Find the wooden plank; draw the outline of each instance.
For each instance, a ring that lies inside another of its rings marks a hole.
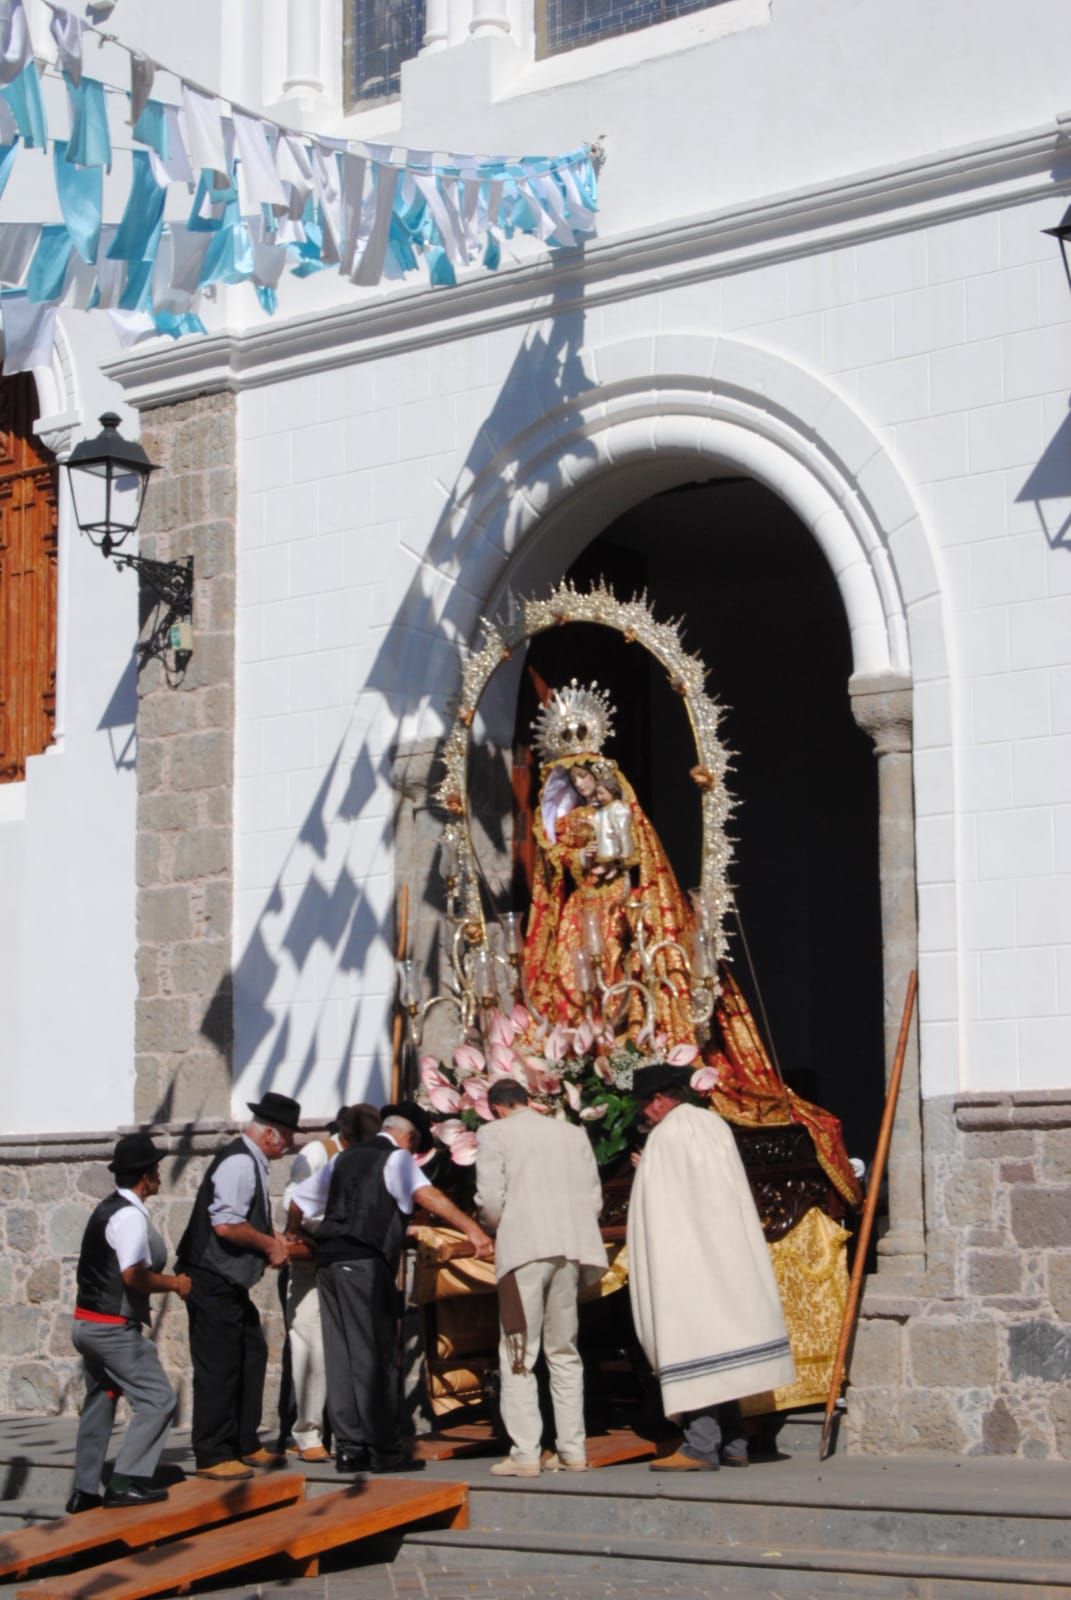
[[[596,1468],[652,1458],[656,1455],[659,1447],[656,1441],[638,1436],[630,1428],[611,1430],[605,1434],[588,1437],[586,1443],[587,1458],[590,1466]]]
[[[508,1446],[503,1437],[497,1433],[488,1421],[461,1425],[456,1428],[419,1436],[414,1444],[414,1456],[425,1461],[436,1461],[456,1459],[467,1459],[502,1453]]]
[[[44,1580],[17,1593],[18,1600],[137,1600],[187,1590],[196,1582],[273,1557],[281,1557],[306,1574],[322,1552],[430,1517],[443,1518],[450,1527],[468,1526],[468,1488],[462,1484],[426,1484],[417,1480],[393,1479],[361,1482],[347,1489],[128,1556],[77,1575]]]
[[[305,1494],[305,1477],[298,1473],[267,1473],[227,1486],[194,1477],[171,1487],[168,1500],[146,1507],[99,1509],[40,1524],[0,1538],[0,1577],[23,1577],[36,1568],[117,1544],[134,1551],[181,1534],[301,1500]]]

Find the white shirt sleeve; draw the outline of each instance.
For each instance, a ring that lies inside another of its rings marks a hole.
[[[408,1215],[413,1211],[413,1196],[418,1189],[429,1186],[427,1178],[411,1154],[406,1150],[399,1148],[392,1152],[384,1169],[384,1181],[386,1188],[401,1210]]]
[[[146,1219],[142,1212],[134,1205],[125,1205],[115,1212],[106,1226],[105,1237],[108,1245],[116,1252],[120,1273],[141,1264],[149,1266],[150,1260]]]
[[[324,1167],[330,1159],[324,1140],[317,1138],[308,1142],[295,1156],[291,1165],[288,1182],[284,1191],[282,1203],[284,1216],[287,1215],[297,1186]]]
[[[336,1155],[317,1170],[297,1184],[290,1195],[290,1202],[296,1205],[304,1217],[322,1218],[326,1207],[331,1179],[338,1156]]]
[[[221,1162],[213,1177],[214,1197],[209,1207],[210,1224],[239,1224],[247,1221],[256,1190],[257,1179],[255,1161],[250,1157],[236,1153]]]

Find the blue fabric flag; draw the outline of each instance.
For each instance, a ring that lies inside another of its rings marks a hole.
[[[255,285],[258,300],[263,310],[269,315],[274,315],[277,309],[278,299],[276,290],[273,286],[263,285]]]
[[[15,156],[19,146],[18,137],[14,144],[7,146],[0,145],[0,198],[2,196],[13,168]]]
[[[164,312],[155,312],[154,320],[160,333],[168,335],[176,339],[191,333],[205,334],[206,330],[204,323],[196,314],[190,312],[179,314]]]
[[[104,88],[101,82],[83,75],[76,85],[65,72],[72,118],[67,160],[80,166],[102,166],[111,171],[111,148]]]
[[[64,219],[74,245],[83,261],[92,264],[96,262],[100,238],[102,214],[102,169],[98,167],[78,167],[67,161],[67,141],[56,140],[54,144],[54,167],[57,192]]]
[[[15,79],[0,90],[10,107],[21,137],[28,148],[44,148],[47,138],[47,126],[39,79],[35,63],[31,60]]]
[[[131,261],[128,267],[125,287],[119,301],[119,309],[135,311],[142,310],[151,310],[152,275],[154,263],[152,258],[136,261]]]
[[[57,302],[62,294],[73,242],[66,226],[60,224],[42,227],[40,238],[29,268],[27,280],[27,299],[36,302]]]
[[[109,259],[136,261],[154,261],[159,240],[167,189],[156,183],[148,151],[132,151],[133,169],[131,187],[119,228],[107,252]]]
[[[426,257],[431,285],[438,287],[447,287],[456,285],[456,274],[445,249],[437,245],[427,247]]]
[[[133,127],[132,134],[134,140],[152,148],[163,162],[170,158],[170,143],[165,108],[161,102],[150,99],[145,105]]]
[[[501,248],[497,236],[489,229],[486,236],[485,248],[481,264],[488,270],[497,272],[501,259]]]

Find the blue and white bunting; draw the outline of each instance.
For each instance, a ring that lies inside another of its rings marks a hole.
[[[284,275],[300,279],[330,268],[362,288],[403,276],[423,265],[433,286],[453,286],[461,273],[499,268],[503,239],[529,233],[553,249],[575,249],[595,232],[598,187],[592,149],[586,145],[559,157],[486,157],[411,150],[303,134],[222,99],[131,49],[130,89],[102,82],[84,72],[84,36],[97,30],[50,0],[57,65],[35,62],[22,0],[0,0],[0,200],[21,151],[51,149],[57,206],[37,221],[0,219],[0,316],[12,331],[5,339],[4,366],[40,352],[54,325],[38,308],[106,310],[124,345],[158,332],[175,337],[204,331],[197,310],[201,292],[211,285],[249,283],[266,313],[274,313]],[[70,126],[49,135],[39,71],[63,76],[70,105]],[[130,144],[110,134],[107,97],[123,96]],[[103,200],[128,170],[129,180],[121,215]],[[159,94],[160,74],[176,79],[177,97]],[[102,185],[115,160],[117,177]]]

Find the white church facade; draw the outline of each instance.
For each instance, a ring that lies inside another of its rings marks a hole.
[[[331,272],[281,280],[273,318],[247,284],[216,287],[199,334],[118,348],[103,313],[60,310],[52,362],[35,371],[38,441],[59,461],[113,409],[158,465],[139,530],[143,555],[194,560],[193,654],[181,682],[134,662],[138,587],[79,536],[62,471],[56,513],[55,713],[51,741],[0,789],[0,1000],[4,1040],[0,1164],[7,1241],[0,1269],[0,1407],[33,1411],[73,1407],[76,1365],[64,1335],[79,1228],[116,1127],[150,1123],[173,1142],[176,1182],[188,1188],[199,1157],[267,1087],[296,1097],[321,1122],[343,1101],[387,1098],[397,890],[409,889],[415,951],[433,981],[438,894],[434,782],[464,650],[513,597],[599,576],[683,620],[725,710],[739,802],[734,883],[785,1077],[843,1119],[852,1154],[870,1157],[908,973],[919,971],[919,1005],[894,1134],[886,1229],[866,1292],[848,1402],[848,1448],[1071,1458],[1071,1010],[1071,285],[1054,238],[1071,183],[1063,5],[1039,0],[1015,28],[1000,1],[722,0],[700,5],[437,0],[409,7],[325,0],[171,6],[119,0],[106,23],[119,40],[245,106],[319,136],[422,150],[553,154],[592,145],[600,183],[596,234],[570,250],[516,235],[494,273],[475,266],[444,287],[415,275],[362,288]],[[620,710],[667,844],[690,827],[672,696],[646,681]],[[520,661],[488,716],[486,794],[507,816]],[[490,827],[485,850],[507,896],[510,841]],[[183,1332],[173,1314],[163,1348],[180,1367]],[[53,48],[34,5],[34,43]]]

